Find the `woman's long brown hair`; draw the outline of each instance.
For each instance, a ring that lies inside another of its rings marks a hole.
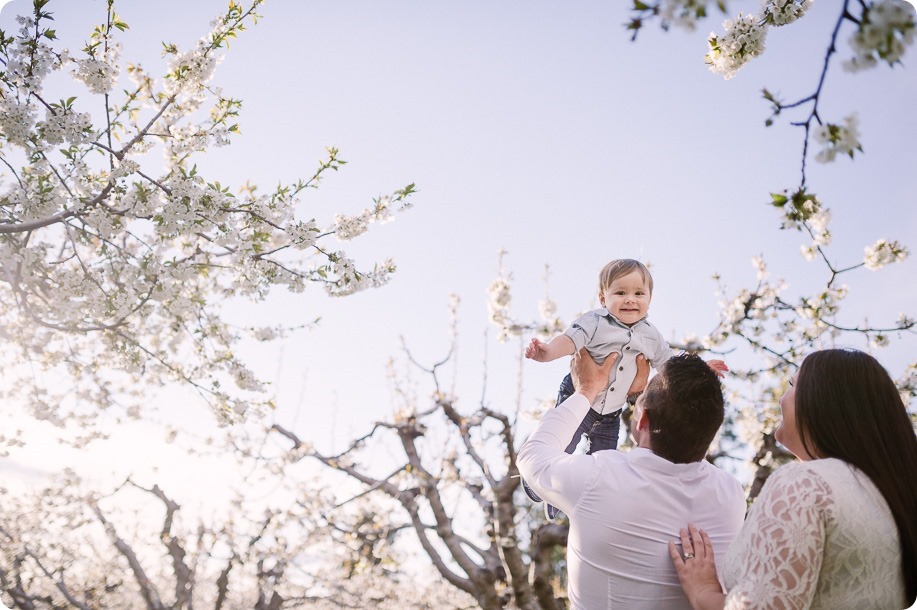
[[[855,466],[869,477],[885,499],[893,515],[899,534],[908,607],[917,599],[917,436],[902,399],[890,376],[874,357],[856,350],[830,349],[810,354],[801,364],[796,385],[796,422],[805,450],[812,455],[841,459]]]

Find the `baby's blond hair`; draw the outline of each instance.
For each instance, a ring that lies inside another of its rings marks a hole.
[[[602,292],[610,287],[614,281],[635,271],[639,271],[648,287],[651,295],[653,291],[653,279],[647,267],[639,261],[632,259],[616,259],[606,264],[600,272],[599,283],[599,292]]]

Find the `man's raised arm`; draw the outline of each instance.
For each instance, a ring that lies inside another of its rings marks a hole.
[[[605,389],[612,369],[620,358],[620,354],[611,354],[600,367],[584,349],[574,354],[571,374],[576,392],[556,408],[548,410],[532,434],[521,447],[517,457],[517,466],[524,479],[544,500],[569,514],[591,478],[595,462],[591,456],[565,454],[564,449],[569,443],[595,398]]]

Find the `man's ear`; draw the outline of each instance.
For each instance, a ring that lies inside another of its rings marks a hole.
[[[645,408],[641,407],[640,410],[640,416],[635,420],[633,424],[636,430],[646,430],[650,428],[649,415]]]

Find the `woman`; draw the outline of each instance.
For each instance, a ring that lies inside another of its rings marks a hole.
[[[726,557],[723,578],[727,593],[723,592],[716,575],[709,538],[692,526],[681,532],[682,555],[673,542],[669,550],[679,578],[693,609],[774,608],[784,609],[821,608],[891,609],[909,607],[917,597],[917,438],[901,398],[890,376],[874,358],[857,350],[837,349],[815,352],[805,359],[789,391],[780,399],[783,421],[774,436],[802,461],[780,467],[767,481]]]

